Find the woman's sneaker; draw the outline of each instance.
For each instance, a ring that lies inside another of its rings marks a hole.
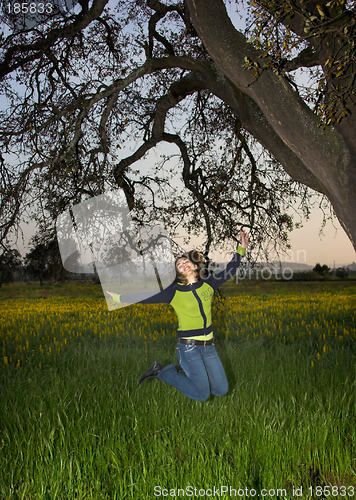
[[[151,378],[155,378],[159,372],[163,367],[159,361],[155,360],[150,366],[147,371],[142,374],[138,382],[139,386],[144,380]]]

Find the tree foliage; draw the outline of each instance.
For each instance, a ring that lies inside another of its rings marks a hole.
[[[326,265],[322,265],[319,263],[318,263],[314,266],[313,271],[314,272],[321,276],[324,276],[330,273],[331,269]]]
[[[11,249],[5,248],[3,252],[1,253],[0,258],[0,288],[3,283],[9,282],[13,280],[14,273],[21,265],[22,261],[21,256],[16,249]]]
[[[60,280],[64,277],[65,272],[61,264],[61,259],[56,239],[48,240],[48,236],[43,242],[36,236],[32,239],[30,251],[25,255],[24,262],[26,272],[35,279],[39,279],[41,287],[45,279],[53,278],[56,282]]]
[[[336,269],[335,274],[338,278],[343,280],[347,278],[349,274],[348,270],[349,269],[344,267],[340,267]]]
[[[348,2],[335,0],[324,2],[293,2],[264,0],[258,3],[252,2],[255,7],[252,13],[253,23],[249,30],[250,38],[258,49],[262,51],[261,56],[261,61],[267,61],[258,65],[258,70],[270,68],[279,74],[287,75],[300,68],[318,68],[314,74],[315,84],[302,90],[303,96],[312,106],[325,124],[338,123],[353,110],[354,102],[353,97],[354,93],[353,78],[356,60],[355,45],[355,14],[353,2]],[[320,54],[327,50],[330,56],[320,68]],[[333,48],[327,48],[332,44]]]
[[[121,187],[136,218],[146,222],[158,219],[174,234],[183,227],[191,234],[206,234],[205,248],[236,239],[240,227],[245,226],[253,232],[255,248],[286,247],[293,222],[291,210],[309,215],[311,188],[329,200],[352,242],[356,244],[354,190],[356,174],[354,148],[355,13],[350,2],[336,1],[315,3],[301,0],[255,1],[244,5],[247,23],[244,34],[232,25],[222,0],[168,1],[120,0],[112,5],[103,0],[81,1],[77,12],[27,31],[2,35],[0,61],[1,89],[9,104],[1,114],[0,138],[2,143],[1,172],[1,229],[3,240],[27,213],[35,214],[38,220],[53,220],[68,207],[112,187]],[[295,78],[295,70],[307,69],[312,80],[306,87]],[[149,169],[142,161],[151,162],[152,154],[162,142],[165,146],[160,158]]]

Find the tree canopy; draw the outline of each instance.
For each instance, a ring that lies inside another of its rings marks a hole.
[[[0,258],[0,288],[4,282],[8,282],[13,280],[13,275],[15,270],[20,268],[21,264],[21,256],[18,251],[14,249],[10,249],[1,253]]]
[[[141,221],[159,220],[173,232],[181,226],[192,234],[204,231],[206,235],[205,249],[236,237],[241,226],[253,229],[255,246],[267,248],[271,242],[280,247],[287,244],[288,232],[293,226],[291,211],[297,207],[305,216],[309,212],[312,189],[328,201],[356,249],[356,224],[355,201],[356,186],[355,57],[355,13],[353,1],[253,0],[248,3],[218,0],[187,0],[183,1],[131,0],[112,2],[105,0],[81,0],[74,10],[29,29],[3,33],[0,40],[0,73],[2,94],[6,96],[7,106],[1,112],[1,241],[5,244],[12,229],[26,213],[35,212],[40,224],[53,220],[70,205],[115,186],[123,188],[129,206]],[[140,161],[161,143],[167,144],[158,161],[147,170]],[[245,29],[238,30],[230,18],[235,7],[245,19]],[[296,77],[303,69],[304,79]]]

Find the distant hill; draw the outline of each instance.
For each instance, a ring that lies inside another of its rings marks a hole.
[[[280,269],[280,264],[282,267],[282,269],[291,269],[295,272],[305,272],[312,271],[315,266],[303,263],[289,262],[282,262],[281,264],[277,261],[268,263],[266,262],[260,262],[256,264],[255,268],[263,268],[268,267],[272,269]],[[356,263],[354,262],[348,265],[344,264],[335,264],[336,269],[341,267],[346,268],[352,273],[356,272]],[[227,262],[225,263],[219,263],[216,269],[219,270],[226,268]],[[334,264],[327,264],[331,271],[334,269]],[[323,265],[325,263],[319,262]]]
[[[343,266],[341,267],[346,267],[349,271],[354,272],[356,272],[356,264],[354,261],[353,263],[349,265]]]
[[[308,264],[290,262],[292,263],[284,262],[282,262],[281,265],[282,265],[282,269],[292,269],[295,271],[310,271],[312,270],[314,266],[306,265]],[[266,268],[264,267],[275,268],[280,269],[280,264],[277,260],[273,262],[262,262],[256,263],[255,268]],[[225,263],[219,263],[217,269],[222,269],[227,266],[227,262]]]
[[[312,271],[312,270],[314,266],[311,266],[303,263],[287,262],[282,262],[282,269],[286,269],[287,268],[292,269],[292,270],[301,272],[304,271]],[[279,263],[277,262],[273,262],[274,266],[279,267]]]

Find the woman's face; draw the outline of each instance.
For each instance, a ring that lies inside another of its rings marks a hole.
[[[186,277],[187,277],[194,274],[196,270],[196,266],[188,259],[184,257],[182,258],[181,258],[177,261],[176,266],[177,270],[181,276]]]

